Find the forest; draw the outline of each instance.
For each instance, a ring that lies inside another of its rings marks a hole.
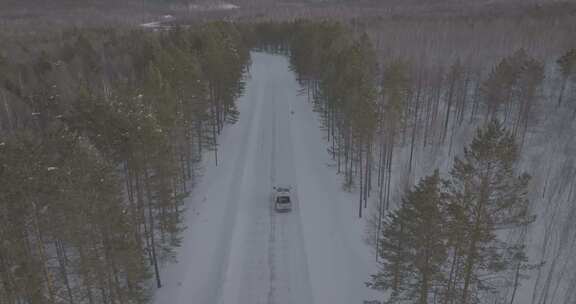
[[[257,23],[212,22],[162,31],[149,31],[128,27],[73,28],[25,33],[2,31],[0,53],[0,303],[148,303],[154,288],[163,287],[159,267],[173,260],[184,228],[185,200],[202,174],[197,166],[206,152],[218,156],[217,138],[223,129],[241,117],[234,102],[243,92],[252,49],[288,56],[303,90],[317,113],[342,187],[356,194],[356,216],[367,219],[366,242],[374,249],[375,271],[365,284],[381,292],[385,303],[497,303],[568,304],[576,302],[575,246],[576,152],[576,43],[571,35],[576,29],[573,15],[535,14],[521,17],[469,18],[401,17],[343,21],[265,21]]]
[[[149,280],[162,287],[158,265],[173,258],[173,249],[179,245],[185,207],[183,202],[198,175],[196,165],[206,150],[218,154],[217,137],[224,125],[234,122],[238,117],[234,101],[243,92],[243,77],[250,57],[235,26],[215,22],[193,30],[174,30],[163,34],[131,29],[73,29],[46,37],[12,41],[0,61],[3,106],[0,147],[0,211],[0,298],[2,303],[146,303],[150,293]]]

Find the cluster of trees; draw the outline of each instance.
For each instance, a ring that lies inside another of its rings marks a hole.
[[[179,245],[184,210],[183,199],[188,195],[196,173],[196,164],[207,150],[217,154],[217,137],[225,124],[234,122],[238,116],[234,101],[243,92],[245,71],[249,62],[249,54],[238,28],[226,23],[211,23],[195,28],[153,32],[117,29],[76,29],[52,34],[48,37],[18,37],[3,48],[0,59],[0,99],[2,103],[0,139],[0,303],[146,303],[149,293],[148,283],[151,279],[161,288],[160,263],[174,258],[173,249]]]
[[[337,23],[296,23],[290,35],[291,42],[288,50],[295,70],[323,119],[328,139],[331,143],[330,152],[337,164],[338,172],[345,176],[345,186],[350,189],[355,183],[360,190],[360,203],[365,205],[375,182],[378,189],[379,210],[389,209],[390,204],[393,157],[397,145],[410,147],[405,176],[414,175],[414,156],[419,136],[423,147],[448,143],[451,152],[454,136],[465,121],[475,125],[482,115],[484,121],[497,118],[511,124],[515,135],[521,134],[523,139],[528,129],[528,122],[534,115],[536,99],[544,77],[542,64],[521,50],[504,59],[482,80],[481,72],[465,66],[458,59],[446,69],[435,67],[431,68],[402,58],[384,59],[380,68],[371,43],[365,35],[353,32]],[[373,171],[377,177],[372,179]]]
[[[406,192],[398,209],[390,213],[382,220],[378,243],[379,271],[368,284],[372,288],[390,291],[389,303],[479,303],[487,294],[498,293],[502,287],[511,286],[513,291],[507,303],[513,303],[523,270],[529,267],[524,251],[524,243],[505,239],[502,230],[517,229],[526,231],[526,226],[534,219],[529,213],[527,194],[529,175],[516,173],[519,150],[512,133],[506,131],[498,121],[493,120],[486,127],[479,129],[471,145],[465,149],[462,158],[456,157],[448,178],[443,181],[437,169],[432,175],[425,177],[412,189]],[[504,272],[513,272],[512,276],[500,275]]]
[[[296,23],[290,47],[291,63],[308,95],[313,102],[316,110],[321,113],[328,141],[332,144],[329,151],[336,163],[338,172],[345,176],[344,187],[350,189],[356,185],[360,192],[358,213],[361,218],[363,209],[367,207],[367,198],[370,190],[374,158],[372,153],[374,139],[380,118],[385,111],[377,102],[378,92],[376,85],[377,78],[377,62],[369,38],[365,35],[358,35],[340,24],[328,22],[324,23]],[[355,184],[354,176],[359,177],[359,182]]]
[[[503,112],[503,121],[512,120],[513,133],[516,135],[521,134],[523,142],[528,128],[528,123],[532,117],[539,88],[544,78],[543,64],[534,59],[529,57],[523,49],[515,53],[511,56],[500,61],[492,70],[482,85],[481,92],[487,105],[488,112],[490,117],[495,117],[499,112]]]
[[[571,264],[574,243],[569,239],[576,231],[568,216],[576,211],[574,207],[574,158],[570,154],[576,144],[573,138],[576,104],[566,100],[574,100],[574,50],[566,51],[555,58],[537,60],[524,50],[518,50],[498,61],[492,66],[474,67],[457,60],[447,66],[429,66],[423,61],[403,60],[402,73],[388,67],[397,65],[394,59],[384,60],[382,72],[383,83],[381,87],[386,91],[386,74],[406,75],[408,85],[401,113],[400,132],[396,142],[391,143],[397,157],[394,165],[392,186],[384,189],[393,199],[389,201],[385,195],[384,211],[398,202],[402,193],[413,184],[416,178],[438,167],[448,170],[452,156],[463,143],[468,140],[477,126],[493,119],[499,119],[517,139],[522,156],[517,165],[536,174],[529,190],[530,208],[534,214],[542,214],[531,234],[543,236],[529,238],[531,247],[543,248],[537,253],[532,249],[530,256],[533,262],[541,266],[529,272],[537,280],[532,282],[533,293],[525,289],[521,300],[515,292],[516,285],[502,284],[498,286],[503,290],[507,289],[508,295],[497,300],[509,303],[515,299],[535,303],[570,303],[574,298],[574,277],[561,269]],[[526,240],[526,230],[510,230],[507,237],[521,243]],[[382,212],[378,211],[374,221],[375,231],[380,231]],[[507,282],[515,281],[516,274],[508,273]],[[380,241],[374,234],[376,248]],[[549,211],[551,204],[554,211]]]

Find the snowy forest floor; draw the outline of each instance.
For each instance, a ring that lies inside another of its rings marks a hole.
[[[218,166],[214,166],[214,154],[204,159],[204,174],[187,203],[187,229],[184,233],[182,247],[178,250],[177,262],[163,268],[164,286],[155,293],[156,304],[207,303],[272,303],[276,304],[291,303],[360,303],[364,300],[376,298],[376,294],[364,285],[374,268],[375,258],[362,240],[365,222],[355,216],[357,209],[355,195],[343,191],[326,149],[328,143],[323,139],[319,119],[305,96],[299,95],[300,88],[293,73],[289,69],[288,59],[283,56],[252,52],[252,63],[245,94],[238,102],[240,118],[236,124],[227,127],[219,140]],[[271,191],[274,184],[292,184],[295,200],[292,212],[279,214],[272,210]]]

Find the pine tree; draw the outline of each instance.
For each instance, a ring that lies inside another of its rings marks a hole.
[[[398,131],[401,127],[405,120],[403,115],[409,98],[410,79],[409,74],[409,68],[406,62],[398,60],[390,63],[385,68],[382,83],[382,96],[378,111],[380,128],[379,132],[383,138],[380,143],[379,177],[378,184],[379,189],[378,202],[378,234],[381,229],[380,225],[384,210],[388,210],[390,206],[391,185],[392,175],[392,166],[394,154],[394,150]],[[380,245],[378,238],[376,242],[377,251]]]
[[[513,265],[505,260],[505,255],[514,256],[523,256],[523,246],[514,247],[501,240],[496,233],[497,230],[526,226],[533,218],[528,212],[527,188],[530,177],[527,173],[517,174],[516,166],[519,158],[518,149],[513,135],[494,119],[486,127],[479,129],[471,145],[465,149],[463,159],[456,158],[451,174],[449,185],[449,211],[454,223],[450,234],[452,251],[461,257],[462,269],[454,286],[462,286],[456,303],[476,303],[478,295],[489,288],[481,275],[485,273],[502,272]],[[512,249],[516,254],[508,254]]]
[[[533,110],[537,95],[537,90],[544,78],[543,65],[538,61],[530,57],[525,50],[521,49],[509,56],[503,59],[491,72],[488,78],[482,85],[482,92],[487,109],[487,119],[496,119],[503,116],[503,123],[512,120],[512,132],[516,137],[522,129],[522,142],[527,131],[529,119],[534,115]],[[503,108],[503,113],[498,112]],[[514,109],[516,113],[514,118]]]
[[[391,291],[391,297],[387,303],[414,303],[425,304],[430,303],[431,295],[437,293],[443,281],[442,265],[446,259],[446,240],[442,207],[443,200],[442,181],[437,170],[433,175],[423,178],[413,190],[407,191],[404,197],[400,208],[390,214],[384,219],[379,251],[379,271],[368,284],[372,288],[380,290]]]
[[[493,68],[488,77],[482,84],[481,88],[481,92],[486,105],[487,113],[486,117],[490,119],[496,119],[498,112],[502,106],[505,106],[511,102],[512,90],[517,78],[517,70],[512,62],[511,58],[504,58]]]

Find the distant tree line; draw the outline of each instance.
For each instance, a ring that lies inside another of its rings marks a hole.
[[[157,287],[162,287],[159,265],[174,258],[174,248],[179,246],[185,208],[183,200],[190,192],[197,173],[197,164],[206,152],[217,154],[217,138],[224,125],[237,120],[236,98],[242,94],[249,53],[236,26],[224,23],[211,23],[193,28],[154,32],[120,29],[75,29],[54,33],[48,37],[7,37],[0,56],[0,227],[0,303],[147,303],[150,294],[148,283],[151,278]]]

